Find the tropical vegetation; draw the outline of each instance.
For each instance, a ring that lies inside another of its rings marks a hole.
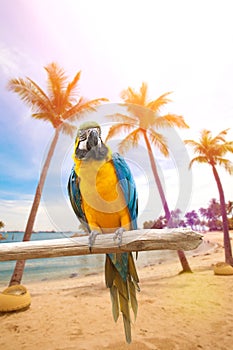
[[[41,198],[43,188],[48,170],[60,133],[64,133],[71,136],[76,129],[71,123],[88,113],[86,112],[94,111],[96,106],[107,100],[106,98],[98,98],[93,100],[89,100],[79,96],[78,90],[81,73],[80,70],[69,83],[65,70],[57,64],[53,62],[45,67],[47,75],[47,93],[34,81],[30,77],[11,79],[8,84],[8,89],[18,94],[22,101],[26,103],[32,110],[32,117],[36,119],[48,122],[52,125],[55,131],[49,150],[42,169],[30,213],[28,219],[23,240],[26,241],[30,240],[36,216]],[[16,265],[9,285],[19,284],[22,278],[25,264],[25,261],[19,260]]]
[[[4,228],[5,225],[3,221],[0,221],[0,229]]]
[[[156,162],[153,153],[153,146],[157,148],[166,157],[170,156],[166,138],[162,135],[161,130],[165,128],[171,128],[175,127],[182,128],[188,128],[188,126],[185,122],[183,117],[175,114],[169,113],[161,115],[161,110],[167,103],[172,101],[168,98],[170,92],[165,93],[156,99],[150,100],[148,96],[148,88],[147,84],[143,82],[140,88],[139,93],[129,86],[126,90],[123,90],[120,96],[123,100],[127,109],[127,113],[125,114],[118,113],[111,116],[110,117],[118,123],[112,125],[109,130],[106,140],[107,141],[117,135],[127,133],[127,135],[119,144],[119,151],[124,154],[130,147],[137,147],[141,138],[145,141],[152,170],[157,187],[159,192],[168,226],[171,224],[170,219],[171,215],[161,182],[158,173]],[[183,251],[177,251],[184,271],[191,271],[187,260]]]
[[[207,164],[211,166],[212,170],[217,186],[219,193],[220,206],[222,219],[223,231],[224,242],[225,258],[226,263],[233,265],[232,251],[230,238],[229,233],[229,227],[226,208],[225,197],[223,187],[217,170],[217,166],[223,167],[229,174],[233,174],[233,163],[225,157],[228,152],[233,153],[233,141],[227,141],[226,138],[228,131],[228,129],[222,131],[213,138],[211,131],[204,129],[201,133],[199,141],[189,140],[185,140],[185,144],[190,145],[193,149],[195,156],[190,163],[190,168],[195,162]]]
[[[197,210],[192,210],[188,212],[184,213],[178,208],[171,211],[171,218],[173,227],[182,227],[187,228],[189,227],[194,230],[203,232],[210,231],[223,231],[223,224],[221,214],[221,208],[220,204],[218,200],[212,197],[207,208],[202,207]],[[167,226],[167,224],[165,216],[161,216],[157,218],[158,219],[145,221],[142,227],[147,229],[153,227],[159,229],[161,229]],[[233,214],[231,209],[230,211],[232,201],[227,201],[226,208],[228,219],[229,230],[233,230]]]
[[[124,102],[125,114],[119,113],[109,116],[115,123],[110,128],[106,140],[107,141],[117,135],[126,135],[119,144],[119,152],[124,153],[132,147],[137,147],[141,139],[145,142],[153,174],[160,196],[164,211],[164,215],[144,223],[144,228],[187,227],[197,230],[223,230],[225,254],[225,261],[233,265],[231,245],[229,233],[229,229],[233,229],[233,201],[225,202],[223,187],[216,166],[222,166],[229,174],[233,174],[233,163],[225,157],[228,152],[233,153],[233,142],[225,140],[228,130],[224,130],[214,137],[209,130],[203,130],[199,141],[189,140],[183,142],[192,147],[196,156],[190,161],[190,169],[194,163],[205,163],[211,166],[219,193],[219,200],[212,198],[207,208],[201,208],[197,211],[193,210],[186,213],[182,219],[180,209],[170,210],[164,192],[158,173],[154,150],[158,149],[163,156],[169,157],[169,149],[162,131],[166,128],[189,128],[183,117],[172,113],[161,114],[162,107],[172,101],[169,99],[170,91],[153,100],[149,99],[147,83],[142,83],[139,92],[130,87],[122,91],[121,96]],[[86,112],[95,111],[95,107],[108,100],[104,98],[99,98],[92,100],[85,99],[78,94],[78,88],[81,72],[78,72],[70,82],[63,68],[52,62],[44,68],[47,74],[47,93],[29,77],[9,80],[8,89],[18,94],[22,101],[26,103],[31,109],[33,118],[51,123],[54,130],[54,135],[47,156],[43,165],[28,219],[23,240],[30,240],[41,197],[42,192],[48,170],[60,133],[72,136],[76,128],[72,123],[85,115]],[[9,285],[20,284],[23,274],[25,261],[19,260],[16,265]],[[184,271],[191,271],[184,252],[179,250],[178,255]],[[4,223],[0,220],[0,228],[4,228]]]

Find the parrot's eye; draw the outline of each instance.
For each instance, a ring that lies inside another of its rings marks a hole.
[[[79,133],[79,140],[82,141],[86,139],[87,138],[86,131],[87,130],[80,130]]]
[[[83,130],[79,130],[79,140],[82,141],[86,140],[91,131],[93,130],[97,131],[99,138],[100,136],[100,129],[98,128],[91,128],[89,129]]]

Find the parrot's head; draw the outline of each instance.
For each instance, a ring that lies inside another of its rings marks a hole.
[[[79,127],[77,136],[75,144],[75,157],[81,160],[88,160],[92,159],[99,160],[105,159],[109,151],[107,147],[103,142],[101,138],[101,129],[99,125],[95,122],[86,122]]]

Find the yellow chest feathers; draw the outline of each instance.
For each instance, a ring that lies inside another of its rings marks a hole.
[[[89,206],[101,212],[114,212],[122,210],[126,205],[125,201],[124,196],[120,187],[113,163],[111,160],[107,161],[105,160],[101,161],[89,160],[87,161],[81,161],[79,165],[76,162],[76,172],[80,179],[80,189],[83,201]]]

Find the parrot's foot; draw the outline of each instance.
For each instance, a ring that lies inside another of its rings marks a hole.
[[[96,238],[99,233],[98,231],[94,231],[94,230],[90,232],[88,240],[89,251],[92,252],[92,248],[95,242]]]
[[[123,234],[125,230],[125,229],[121,227],[122,228],[120,228],[116,230],[113,238],[115,242],[117,239],[118,245],[118,247],[120,247],[122,243],[122,240]]]

